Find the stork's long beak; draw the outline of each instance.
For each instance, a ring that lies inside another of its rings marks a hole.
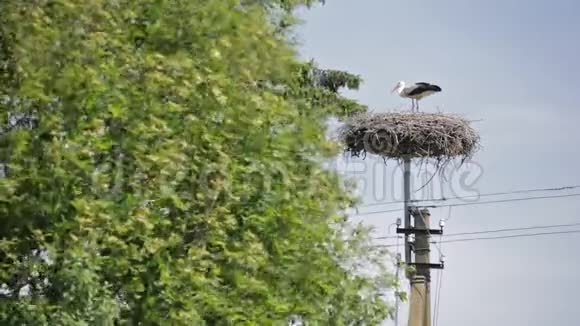
[[[396,85],[391,91],[391,93],[395,92],[399,87],[399,85]]]

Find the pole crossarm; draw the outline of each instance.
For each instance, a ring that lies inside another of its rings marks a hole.
[[[426,229],[406,228],[397,228],[395,233],[408,235],[411,234],[432,235],[440,235],[444,232],[440,229]]]
[[[417,267],[433,269],[444,269],[444,263],[410,263],[409,266],[413,266]]]

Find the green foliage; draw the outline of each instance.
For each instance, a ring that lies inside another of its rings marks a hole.
[[[312,108],[316,108],[317,112],[325,118],[331,115],[342,118],[368,109],[363,105],[342,96],[337,92],[342,88],[346,88],[356,90],[362,81],[360,77],[346,72],[326,69],[326,70],[317,68],[312,61],[301,65],[298,71],[294,86],[291,91],[286,93],[286,98],[297,100],[300,102],[306,102],[306,106]]]
[[[310,7],[317,3],[325,3],[325,0],[241,0],[242,5],[249,5],[247,6],[256,5],[261,6],[267,9],[280,9],[286,12],[292,13],[292,10],[300,6],[305,6]]]
[[[337,175],[322,168],[320,161],[337,155],[337,146],[325,138],[325,120],[365,109],[337,94],[340,87],[356,88],[360,81],[356,76],[334,71],[320,72],[310,63],[297,62],[295,51],[270,22],[268,9],[256,2],[227,0],[179,1],[156,0],[122,1],[41,0],[37,1],[0,1],[0,119],[13,125],[0,131],[0,161],[7,164],[0,186],[0,325],[278,325],[296,313],[313,325],[378,324],[390,311],[380,296],[391,281],[384,269],[385,256],[371,248],[364,235],[344,236],[344,217],[339,212],[353,202]],[[356,266],[362,262],[379,270],[377,277],[364,276]],[[285,10],[309,1],[276,1]],[[25,118],[33,125],[14,124]]]

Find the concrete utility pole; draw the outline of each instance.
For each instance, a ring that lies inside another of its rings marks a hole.
[[[408,326],[431,326],[430,273],[430,252],[429,233],[422,233],[416,234],[415,246],[414,250],[415,254],[415,261],[416,271],[411,277],[410,312]],[[430,212],[426,209],[420,210],[415,208],[412,212],[415,223],[415,229],[418,231],[429,231]]]
[[[410,159],[404,159],[403,181],[404,195],[404,228],[397,228],[397,234],[404,234],[405,244],[405,265],[415,267],[415,272],[411,274],[407,273],[411,285],[410,296],[410,306],[408,326],[431,326],[430,273],[431,268],[443,269],[443,263],[435,264],[430,264],[430,244],[429,239],[431,235],[438,234],[442,234],[442,229],[430,229],[430,212],[426,209],[417,209],[411,205],[410,192]],[[415,236],[414,241],[409,240],[412,233]],[[411,226],[411,216],[414,220],[414,226]],[[414,251],[415,261],[412,261],[412,254]]]

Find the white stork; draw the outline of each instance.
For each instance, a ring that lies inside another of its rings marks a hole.
[[[419,107],[418,101],[425,97],[441,91],[440,87],[436,85],[424,82],[417,82],[412,85],[406,87],[404,81],[399,81],[390,93],[397,91],[400,96],[404,98],[410,98],[412,101],[412,111],[416,108],[418,112]]]

